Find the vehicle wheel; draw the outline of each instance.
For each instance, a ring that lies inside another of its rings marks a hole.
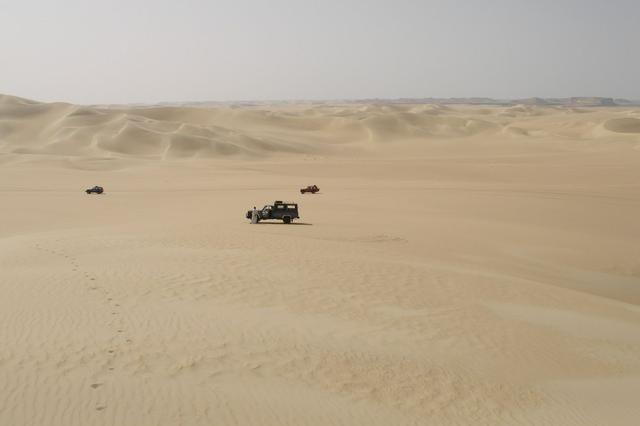
[[[285,224],[289,224],[291,222],[291,218],[289,216],[285,216],[284,218],[283,216],[283,221]]]
[[[88,190],[84,191],[87,193],[85,194],[90,194],[90,191]]]

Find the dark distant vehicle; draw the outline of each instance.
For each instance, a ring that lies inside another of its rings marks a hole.
[[[298,205],[295,203],[289,203],[281,201],[274,201],[273,205],[265,205],[262,209],[257,211],[258,217],[258,222],[262,220],[281,220],[288,225],[293,220],[299,218],[298,209]],[[246,214],[246,218],[251,220],[252,210],[248,210]]]
[[[303,194],[309,192],[313,194],[317,193],[321,189],[315,185],[311,185],[304,188],[300,189],[300,193]]]
[[[98,194],[102,194],[104,191],[103,187],[98,186],[94,186],[93,188],[86,189],[86,194],[94,194],[92,193]]]

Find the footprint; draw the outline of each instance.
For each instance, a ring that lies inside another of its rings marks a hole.
[[[92,387],[90,388],[96,389],[101,386],[102,386],[102,383],[94,383],[90,385]]]
[[[96,411],[101,411],[105,409],[107,407],[105,406],[98,406],[94,409],[96,409]]]

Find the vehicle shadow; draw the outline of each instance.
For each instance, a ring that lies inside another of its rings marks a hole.
[[[260,222],[257,224],[262,225],[269,225],[288,226],[312,226],[314,225],[310,223],[300,222],[294,222],[287,224],[286,224],[282,222]]]

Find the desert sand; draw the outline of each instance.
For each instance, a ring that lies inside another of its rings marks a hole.
[[[640,108],[507,107],[359,104],[223,105],[207,107],[97,107],[42,103],[2,95],[0,113],[0,425],[637,425],[640,411]],[[249,224],[243,213],[278,199],[299,203],[301,219],[294,224]],[[299,188],[317,183],[321,193],[300,195]],[[85,195],[85,187],[105,186],[104,195]]]

